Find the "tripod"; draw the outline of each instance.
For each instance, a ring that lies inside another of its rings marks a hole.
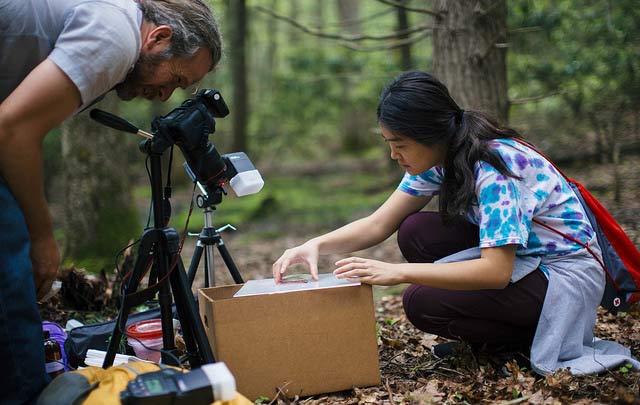
[[[192,368],[216,361],[210,346],[193,297],[185,269],[179,254],[179,237],[175,229],[164,226],[168,218],[165,214],[164,204],[168,202],[169,192],[163,193],[162,184],[161,153],[154,149],[151,140],[145,140],[140,145],[141,150],[148,155],[150,163],[150,179],[152,195],[152,206],[154,217],[154,226],[145,230],[142,235],[134,268],[122,287],[122,302],[103,364],[104,369],[112,365],[118,347],[121,341],[130,309],[152,299],[158,292],[163,338],[162,362],[166,364],[178,365],[174,338],[172,304],[172,292],[186,347],[187,358]],[[140,281],[150,268],[149,288],[137,291]]]
[[[214,253],[213,246],[217,247],[219,252],[235,283],[240,285],[244,282],[219,232],[224,230],[228,227],[236,230],[230,225],[225,225],[220,229],[216,229],[213,225],[213,213],[216,209],[216,205],[221,202],[224,191],[221,186],[215,186],[212,192],[208,193],[197,180],[195,176],[187,164],[182,165],[190,178],[199,186],[201,193],[196,200],[198,207],[203,209],[204,217],[204,227],[198,236],[198,240],[190,264],[188,273],[189,285],[193,284],[199,263],[204,252],[205,287],[215,286],[214,259]]]

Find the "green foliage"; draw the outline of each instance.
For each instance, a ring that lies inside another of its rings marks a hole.
[[[633,371],[633,365],[630,363],[626,363],[620,367],[619,370],[620,372],[624,374],[629,373],[632,369]]]
[[[100,210],[97,227],[91,231],[96,233],[96,237],[87,237],[86,239],[91,242],[86,244],[73,254],[66,252],[64,259],[65,264],[74,264],[79,267],[95,273],[101,270],[112,271],[115,266],[115,257],[117,252],[128,244],[131,240],[135,240],[140,234],[142,229],[139,214],[131,207],[117,206],[113,206]]]
[[[509,77],[511,97],[515,99],[533,95],[557,94],[539,103],[514,108],[519,121],[527,121],[528,115],[539,111],[543,120],[546,116],[561,115],[548,120],[546,131],[541,137],[553,137],[559,132],[571,132],[578,146],[588,132],[599,132],[608,136],[612,142],[633,130],[631,113],[637,112],[640,101],[640,60],[638,56],[638,38],[640,34],[640,14],[635,1],[545,1],[515,0],[510,2],[509,26],[513,28],[522,27],[538,27],[537,31],[512,35],[509,59]]]
[[[311,174],[298,176],[272,175],[265,178],[265,186],[259,193],[239,198],[230,195],[225,197],[214,213],[214,224],[219,227],[229,222],[238,227],[252,226],[259,229],[261,224],[276,224],[280,233],[284,229],[293,234],[298,231],[307,232],[314,230],[327,230],[343,224],[359,215],[365,215],[371,212],[384,201],[394,188],[387,174],[379,171],[354,172],[347,176],[340,172],[320,176]],[[204,217],[195,207],[189,222],[189,230],[196,233],[204,226]],[[171,223],[180,230],[185,223],[188,211],[183,203],[180,209],[176,211]]]
[[[393,189],[389,174],[360,172],[338,173],[320,177],[314,174],[288,175],[291,168],[306,164],[331,166],[335,160],[345,156],[379,160],[381,155],[375,112],[380,90],[400,72],[398,50],[382,48],[374,53],[350,50],[340,41],[310,35],[257,10],[257,6],[265,7],[295,20],[306,27],[336,34],[345,34],[349,27],[340,22],[336,2],[265,0],[247,1],[249,30],[247,39],[249,116],[248,131],[249,155],[259,169],[269,167],[262,193],[242,198],[227,196],[215,212],[214,221],[219,226],[228,222],[243,228],[252,227],[265,235],[329,229],[374,209]],[[543,95],[554,95],[535,102],[514,105],[510,112],[511,124],[521,130],[544,150],[552,150],[555,155],[592,151],[596,132],[607,132],[623,139],[636,132],[640,101],[639,59],[640,13],[636,1],[536,0],[509,0],[509,29],[533,28],[510,33],[508,57],[509,95],[514,100]],[[119,114],[140,128],[149,130],[152,117],[164,114],[192,95],[178,89],[167,103],[151,103],[143,99],[119,105]],[[378,35],[393,33],[397,22],[393,6],[376,1],[360,1],[361,34]],[[106,241],[93,254],[104,264],[90,263],[93,257],[73,258],[93,267],[110,266],[116,249],[106,245],[107,239],[122,247],[142,229],[118,228],[118,219],[105,215],[101,238]],[[138,175],[133,197],[138,203],[137,224],[146,222],[150,196],[143,156],[135,145],[142,139],[122,133],[123,141],[130,142],[128,161]],[[174,172],[173,226],[181,231],[186,219],[191,189],[179,166],[184,159],[176,149]],[[55,189],[54,177],[60,170],[60,135],[56,130],[45,139],[44,148],[47,190]],[[199,85],[220,90],[228,105],[234,105],[229,59],[223,58],[222,63]],[[216,133],[209,138],[221,153],[230,153],[233,110],[228,118],[216,119]],[[412,45],[414,68],[430,71],[432,47],[428,37]],[[209,0],[224,31],[228,31],[227,1]],[[409,26],[434,22],[428,15],[409,12]],[[196,207],[191,217],[189,229],[197,232],[203,225],[203,217]],[[369,40],[347,43],[362,48],[381,46],[382,42]],[[433,2],[426,4],[413,0],[408,5],[430,8]]]

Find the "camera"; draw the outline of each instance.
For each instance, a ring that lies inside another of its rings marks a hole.
[[[218,91],[210,89],[200,89],[194,98],[187,99],[182,104],[163,116],[155,118],[152,122],[153,139],[150,147],[153,152],[160,153],[174,144],[180,148],[196,180],[209,191],[224,184],[229,184],[237,195],[241,196],[256,193],[261,189],[264,183],[259,173],[245,154],[241,152],[221,156],[215,147],[208,139],[208,135],[215,132],[215,118],[225,117],[229,114],[229,110],[221,95]]]

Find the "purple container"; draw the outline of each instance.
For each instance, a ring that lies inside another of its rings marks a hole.
[[[58,342],[61,348],[62,355],[62,359],[64,366],[65,371],[69,371],[66,355],[64,347],[64,343],[67,339],[67,335],[65,331],[61,326],[54,322],[44,321],[42,323],[42,330],[48,330],[50,334],[50,337]]]

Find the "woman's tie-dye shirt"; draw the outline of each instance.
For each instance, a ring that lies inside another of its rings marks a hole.
[[[547,160],[531,149],[511,139],[497,139],[489,143],[502,158],[507,166],[520,180],[502,175],[496,168],[484,161],[477,162],[475,166],[475,189],[476,199],[468,216],[469,221],[479,226],[480,247],[491,247],[513,244],[518,244],[517,255],[564,255],[582,249],[580,245],[561,236],[533,222],[534,218],[586,244],[593,237],[594,232],[579,201],[566,181]],[[437,166],[417,176],[406,174],[398,188],[406,193],[417,196],[433,196],[439,193],[444,171],[441,167]]]

